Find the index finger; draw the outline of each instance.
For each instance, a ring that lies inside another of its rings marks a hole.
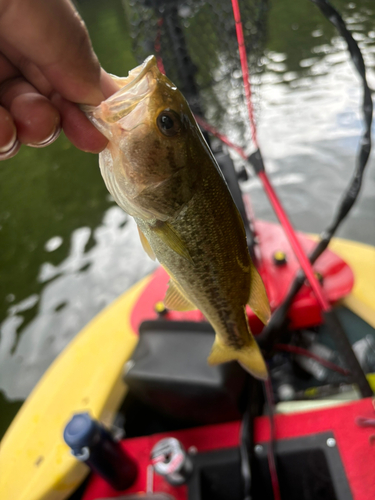
[[[100,88],[100,66],[91,44],[85,25],[74,7],[69,0],[0,0],[0,36],[6,43],[14,48],[19,55],[19,61],[11,61],[18,67],[22,65],[23,59],[27,59],[36,65],[55,89],[65,98],[74,102],[98,105],[104,98]]]

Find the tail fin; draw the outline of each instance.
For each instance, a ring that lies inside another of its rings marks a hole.
[[[253,376],[258,379],[265,380],[268,378],[268,374],[266,365],[257,343],[253,337],[250,338],[248,344],[240,349],[236,349],[226,345],[219,340],[217,336],[216,337],[211,352],[208,358],[208,364],[215,365],[222,363],[235,360],[239,362],[241,366]]]

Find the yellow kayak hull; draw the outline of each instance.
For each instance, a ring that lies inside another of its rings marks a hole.
[[[151,277],[147,277],[133,287],[102,312],[82,330],[54,362],[26,401],[4,437],[0,449],[0,500],[64,500],[75,490],[88,472],[88,468],[72,456],[62,437],[64,426],[75,412],[88,411],[96,418],[108,425],[112,422],[116,412],[126,393],[126,387],[122,380],[123,365],[130,357],[137,343],[137,336],[130,323],[131,311]],[[375,247],[336,238],[329,247],[350,265],[355,275],[355,285],[351,294],[342,301],[345,305],[375,328]]]
[[[137,337],[130,324],[131,310],[150,278],[145,278],[99,314],[81,331],[51,365],[24,404],[3,438],[0,448],[0,499],[5,500],[62,500],[74,491],[88,473],[88,468],[73,457],[63,439],[63,430],[74,412],[88,411],[94,417],[108,425],[112,423],[116,412],[125,395],[126,387],[122,380],[123,365],[130,357],[137,342]]]
[[[369,245],[337,238],[335,238],[331,243],[329,248],[349,264],[354,274],[355,280],[353,289],[350,295],[343,299],[342,303],[374,328],[375,328],[375,248]]]

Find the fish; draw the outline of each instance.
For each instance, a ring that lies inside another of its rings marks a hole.
[[[195,120],[187,102],[176,86],[158,69],[155,57],[151,55],[139,66],[130,71],[127,78],[113,77],[120,90],[96,107],[81,106],[89,119],[109,140],[107,148],[99,155],[100,170],[107,188],[119,206],[136,220],[143,248],[152,259],[157,259],[171,278],[164,301],[166,308],[181,311],[199,309],[215,330],[215,339],[207,362],[212,365],[236,360],[254,377],[265,380],[268,375],[266,365],[257,343],[250,331],[245,308],[247,303],[265,325],[270,317],[270,309],[264,284],[249,254],[244,225],[220,169]]]

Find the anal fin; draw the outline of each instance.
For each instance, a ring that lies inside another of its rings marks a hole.
[[[170,280],[168,289],[164,300],[164,304],[166,308],[178,311],[185,311],[197,309],[197,307],[188,300],[179,290],[173,280]]]
[[[251,261],[251,277],[250,296],[248,300],[248,304],[253,311],[261,321],[265,324],[268,322],[271,314],[269,303],[265,288],[262,280],[253,262]]]

